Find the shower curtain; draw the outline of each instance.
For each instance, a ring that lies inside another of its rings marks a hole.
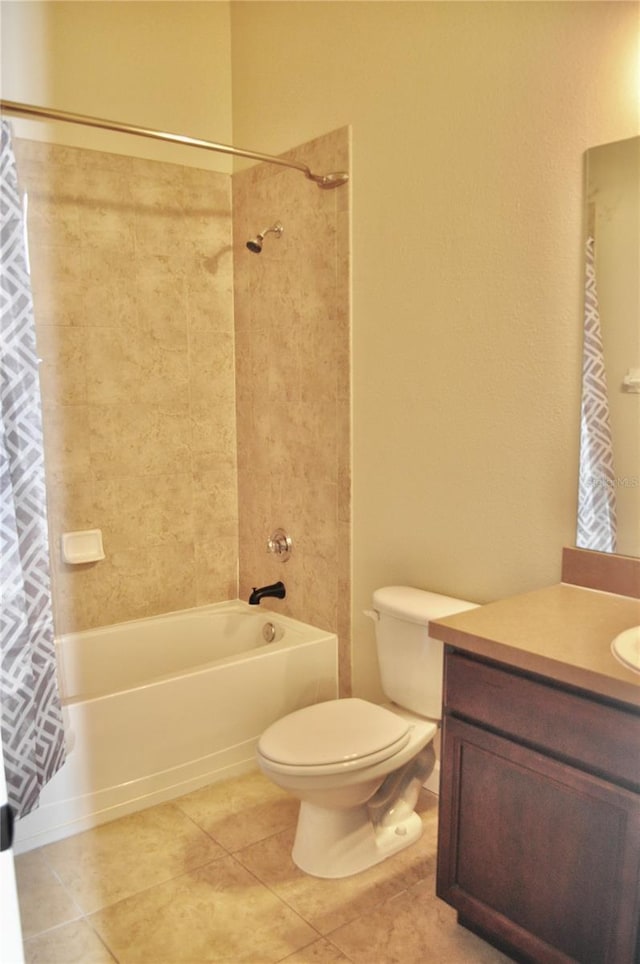
[[[1,336],[0,373],[0,591],[2,599],[0,630],[0,713],[8,799],[18,816],[26,815],[38,805],[41,790],[65,760],[64,726],[57,687],[50,587],[41,414],[34,321],[22,207],[9,123],[2,120],[0,152],[0,314]]]
[[[586,244],[585,301],[582,398],[581,417],[578,521],[576,542],[578,547],[605,552],[616,552],[616,498],[612,440],[609,421],[609,409],[595,272],[595,243],[593,237],[588,237]]]

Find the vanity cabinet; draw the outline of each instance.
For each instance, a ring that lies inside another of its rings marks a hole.
[[[555,682],[448,646],[446,650],[440,800],[437,895],[457,909],[459,922],[477,932],[516,959],[541,964],[577,961],[586,964],[637,964],[640,959],[640,714],[635,707],[602,699]]]

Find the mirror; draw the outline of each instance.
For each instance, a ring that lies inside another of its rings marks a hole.
[[[616,553],[640,557],[640,137],[591,148],[586,155],[585,329],[580,469],[580,489],[577,546]]]

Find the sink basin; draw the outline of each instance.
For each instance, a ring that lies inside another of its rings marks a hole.
[[[628,629],[619,634],[613,641],[611,647],[614,656],[626,667],[640,673],[640,626],[636,626]]]

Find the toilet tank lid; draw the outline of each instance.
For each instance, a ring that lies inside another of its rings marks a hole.
[[[373,608],[380,614],[390,615],[406,621],[425,624],[430,620],[440,618],[470,609],[477,608],[477,604],[464,600],[406,586],[388,586],[374,590],[373,596]]]

